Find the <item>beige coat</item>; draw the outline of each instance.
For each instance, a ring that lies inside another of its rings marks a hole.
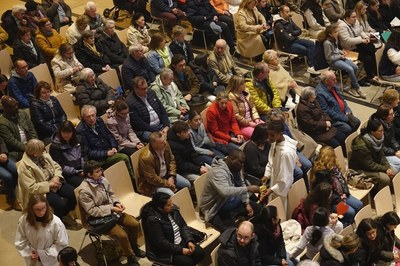
[[[245,127],[249,126],[250,122],[257,120],[255,119],[260,119],[260,117],[257,111],[250,98],[250,94],[248,92],[244,92],[245,96],[245,97],[245,101],[241,98],[238,94],[231,92],[229,94],[229,99],[232,103],[235,114],[236,119],[240,127]],[[246,114],[246,108],[245,106],[245,102],[246,101],[248,103],[250,110],[251,115],[251,119],[247,119],[245,118]]]
[[[128,29],[127,32],[127,42],[128,46],[140,44],[143,46],[144,52],[143,50],[144,53],[148,52],[149,49],[148,46],[151,40],[149,33],[145,27],[142,33],[138,29],[131,25]]]
[[[255,7],[252,11],[246,8],[241,8],[243,9],[239,9],[238,13],[234,15],[234,21],[236,33],[237,43],[237,47],[239,52],[242,56],[249,57],[254,57],[264,53],[266,49],[263,43],[262,39],[260,35],[260,30],[257,29],[260,24],[265,24],[266,22],[265,18]],[[253,10],[254,16],[252,13]]]
[[[235,63],[232,57],[229,53],[228,47],[225,51],[223,56],[221,56],[217,55],[215,51],[211,52],[209,56],[208,57],[207,62],[210,68],[214,70],[217,76],[222,83],[227,84],[232,75],[242,75],[242,73]]]
[[[59,164],[54,161],[49,154],[45,153],[43,155],[45,162],[46,168],[49,174],[45,175],[42,170],[42,169],[33,162],[25,152],[18,166],[18,180],[20,193],[19,194],[20,201],[23,208],[27,207],[27,205],[30,195],[37,194],[45,194],[49,192],[50,188],[49,182],[54,176],[62,177],[62,170]]]

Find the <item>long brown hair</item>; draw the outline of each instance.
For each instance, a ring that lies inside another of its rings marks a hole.
[[[38,223],[36,221],[36,217],[33,208],[36,204],[43,202],[46,204],[46,212],[42,220],[42,225],[44,228],[48,224],[53,220],[53,212],[49,204],[44,195],[40,194],[35,194],[30,197],[26,208],[24,211],[27,215],[27,222],[32,226],[36,228],[38,227]]]

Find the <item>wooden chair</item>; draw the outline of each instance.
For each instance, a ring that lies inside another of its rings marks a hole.
[[[149,247],[149,243],[145,241],[148,241],[146,237],[147,231],[148,230],[147,228],[143,226],[143,222],[142,220],[138,221],[140,222],[140,226],[142,229],[145,245],[145,249],[148,245]],[[150,261],[154,263],[151,265],[160,266],[167,266],[171,265],[169,264],[162,263],[146,256],[146,258]]]
[[[278,216],[281,220],[282,221],[286,221],[287,219],[286,213],[282,198],[278,196],[272,200],[266,205],[271,206],[275,206],[277,209]]]
[[[195,211],[191,197],[189,191],[187,187],[186,187],[175,193],[172,197],[172,202],[180,208],[180,212],[182,216],[188,225],[203,232],[207,234],[208,238],[199,245],[204,248],[205,248],[213,243],[219,237],[220,233],[216,230],[210,227],[207,228],[205,224],[197,219]]]
[[[288,193],[288,202],[287,213],[287,217],[291,217],[292,214],[294,210],[299,204],[300,200],[307,197],[307,191],[304,179],[302,178],[293,183]]]
[[[114,69],[112,69],[99,75],[98,78],[99,78],[106,84],[115,90],[120,86],[121,86],[120,80],[119,80],[117,71]]]
[[[299,55],[285,52],[279,49],[279,47],[276,41],[277,40],[276,35],[274,30],[274,35],[275,45],[275,49],[278,53],[279,56],[282,56],[287,57],[288,62],[289,60],[290,73],[293,78],[294,76],[292,60],[295,58],[299,57]]]
[[[319,252],[313,257],[312,261],[317,262],[319,263],[321,259],[320,254],[320,252]]]
[[[154,22],[158,21],[161,27],[162,32],[165,34],[165,30],[164,19],[157,17],[154,16],[151,12],[151,1],[153,0],[149,0],[149,1],[146,5],[146,10],[148,10],[152,19],[150,26],[150,29],[152,29],[152,27],[154,23]]]
[[[82,207],[79,202],[79,196],[81,188],[82,187],[76,187],[74,191],[75,196],[77,203],[75,208],[75,212],[77,216],[77,217],[81,222],[83,227],[86,231],[82,240],[78,253],[81,251],[86,238],[88,235],[91,242],[95,248],[96,250],[97,245],[95,245],[95,242],[98,242],[101,250],[101,254],[103,254],[104,265],[108,265],[106,257],[104,252],[103,251],[103,243],[102,236],[106,236],[109,240],[113,240],[114,242],[114,239],[107,235],[98,234],[97,232],[92,229],[88,223],[85,215],[85,211]]]
[[[110,183],[111,186],[116,195],[126,207],[126,212],[136,218],[140,218],[140,211],[143,205],[151,201],[151,198],[139,194],[134,191],[131,179],[126,165],[124,161],[121,161],[108,168],[104,171],[104,177],[106,177]]]
[[[379,64],[381,60],[385,47],[384,43],[381,47],[382,48],[377,49],[375,53],[376,67],[377,67],[376,72],[378,77],[378,81],[380,84],[379,89],[376,89],[376,91],[370,102],[371,104],[379,92],[380,87],[385,86],[383,92],[381,93],[384,93],[388,87],[392,87],[395,89],[396,87],[400,87],[400,82],[393,82],[384,80],[379,73]]]
[[[371,205],[367,204],[369,205],[364,206],[355,216],[354,219],[354,223],[356,227],[357,227],[362,220],[362,219],[367,218],[372,218],[373,215]]]
[[[341,231],[339,234],[343,236],[347,235],[351,233],[354,233],[354,229],[352,225],[349,225],[342,230]]]
[[[201,111],[200,115],[205,128],[206,130],[207,128],[207,118],[206,114],[207,114],[208,107],[207,107],[202,111]]]
[[[115,32],[122,43],[123,43],[126,47],[128,42],[127,39],[127,32],[128,28],[124,28],[126,29],[119,30],[115,30]]]
[[[218,244],[213,250],[210,255],[211,257],[212,266],[213,265],[218,265],[218,251],[220,247],[221,244]]]
[[[62,107],[66,114],[68,120],[70,120],[75,126],[79,123],[80,119],[80,115],[78,109],[78,107],[74,104],[72,96],[69,91],[64,91],[64,92],[57,95],[56,96],[56,97],[59,101]]]
[[[199,216],[202,217],[199,206],[202,192],[203,192],[204,186],[207,179],[207,173],[204,173],[196,179],[193,183],[195,191],[197,204],[198,209],[199,213]]]
[[[33,73],[36,78],[38,82],[41,81],[45,81],[50,84],[52,90],[56,89],[55,88],[55,84],[47,64],[45,63],[43,63],[39,65],[30,69],[29,71]]]
[[[338,163],[340,168],[343,175],[345,175],[348,167],[347,168],[347,163],[345,157],[344,159],[343,151],[341,146],[339,146],[334,149],[336,157],[336,159]]]
[[[2,50],[0,50],[0,59],[1,57],[0,64],[0,73],[4,74],[8,78],[10,78],[12,67],[13,69],[13,63],[12,58],[7,48]]]
[[[375,207],[376,213],[379,217],[380,216],[390,211],[394,211],[392,198],[389,186],[387,186],[383,188],[375,195],[374,200]]]
[[[399,215],[400,211],[400,172],[396,174],[392,180],[392,184],[393,184],[395,200],[396,211]]]
[[[139,159],[140,155],[143,150],[143,148],[142,148],[131,155],[130,158],[134,173],[135,177],[136,192],[137,190],[138,192],[139,178]]]
[[[352,144],[353,140],[360,134],[356,131],[352,133],[345,139],[345,145],[347,154],[347,158],[349,162],[350,158],[352,150]]]
[[[67,25],[60,27],[59,35],[60,34],[65,40],[66,33],[69,27],[69,25]]]

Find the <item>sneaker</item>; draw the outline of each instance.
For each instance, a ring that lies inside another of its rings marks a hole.
[[[363,87],[368,87],[372,85],[365,79],[366,80],[360,80],[358,83],[359,85]]]
[[[308,67],[307,72],[313,75],[320,75],[321,73],[317,71],[316,71],[314,67]]]
[[[359,98],[360,96],[357,91],[356,89],[352,88],[351,89],[344,91],[347,92],[349,94],[354,97]]]
[[[367,97],[366,93],[364,93],[360,88],[356,90],[356,91],[361,98],[366,99]]]

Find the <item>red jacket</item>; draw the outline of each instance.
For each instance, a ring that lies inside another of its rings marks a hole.
[[[217,101],[211,104],[208,109],[206,114],[207,122],[207,129],[211,134],[215,142],[219,142],[223,144],[228,144],[231,138],[230,133],[232,133],[236,136],[241,134],[233,109],[233,106],[231,102],[228,102],[225,110],[220,109]]]

